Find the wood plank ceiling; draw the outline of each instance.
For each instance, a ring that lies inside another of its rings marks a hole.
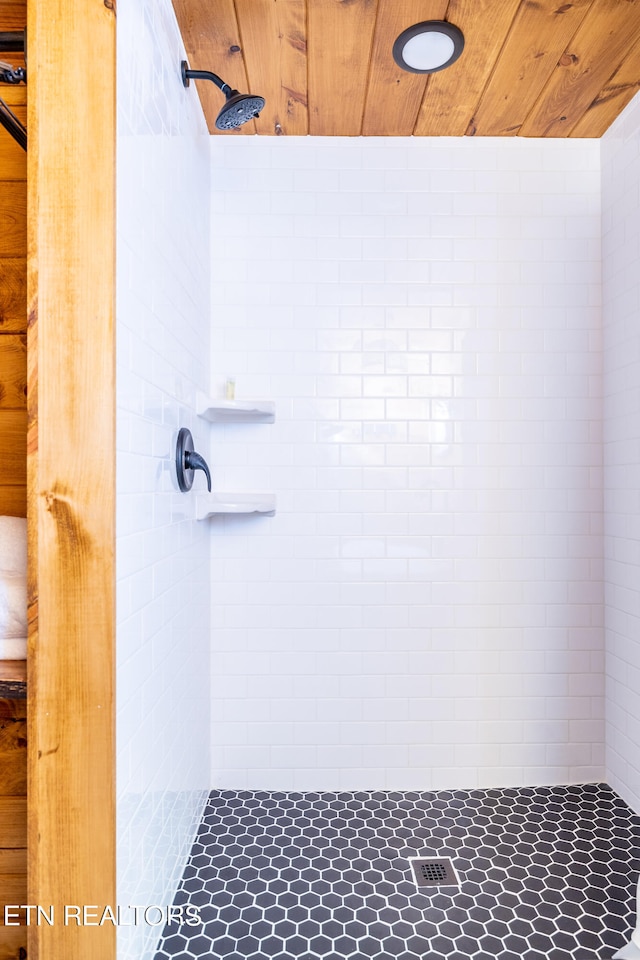
[[[173,0],[191,68],[212,70],[238,90],[262,95],[268,101],[259,119],[235,131],[233,135],[406,136],[455,136],[600,137],[640,87],[640,0],[353,0]],[[442,18],[462,28],[466,47],[460,59],[447,70],[428,76],[405,72],[396,66],[390,50],[397,35],[413,23]],[[196,81],[210,132],[224,99],[210,82]]]

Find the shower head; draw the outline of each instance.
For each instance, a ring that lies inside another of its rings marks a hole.
[[[187,61],[182,60],[181,65],[181,73],[184,87],[188,87],[191,79],[206,79],[211,81],[225,94],[226,100],[215,121],[216,128],[220,130],[230,130],[235,129],[247,122],[258,117],[265,104],[264,98],[249,94],[242,94],[232,88],[214,73],[207,71],[193,70],[189,69]]]
[[[248,94],[242,94],[234,90],[230,90],[226,94],[227,98],[215,121],[216,129],[225,130],[235,129],[250,120],[258,117],[265,104],[264,98]]]

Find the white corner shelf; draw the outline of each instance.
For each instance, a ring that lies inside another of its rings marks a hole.
[[[205,520],[210,517],[221,515],[246,515],[257,514],[265,516],[274,516],[276,511],[276,498],[274,494],[218,491],[218,492],[198,496],[196,507],[196,520]]]
[[[213,399],[202,394],[197,394],[197,415],[211,422],[230,424],[255,423],[275,423],[275,405],[274,401],[258,400],[237,400]]]

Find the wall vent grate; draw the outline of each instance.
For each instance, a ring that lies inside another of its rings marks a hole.
[[[459,886],[459,879],[452,862],[450,858],[428,858],[420,857],[409,860],[416,884],[420,890],[431,887],[452,886]]]

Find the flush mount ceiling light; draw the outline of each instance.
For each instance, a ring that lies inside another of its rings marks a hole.
[[[413,25],[402,32],[393,44],[393,57],[397,65],[408,72],[419,73],[433,73],[444,69],[454,63],[462,53],[464,46],[464,36],[459,28],[449,22],[432,20]]]

